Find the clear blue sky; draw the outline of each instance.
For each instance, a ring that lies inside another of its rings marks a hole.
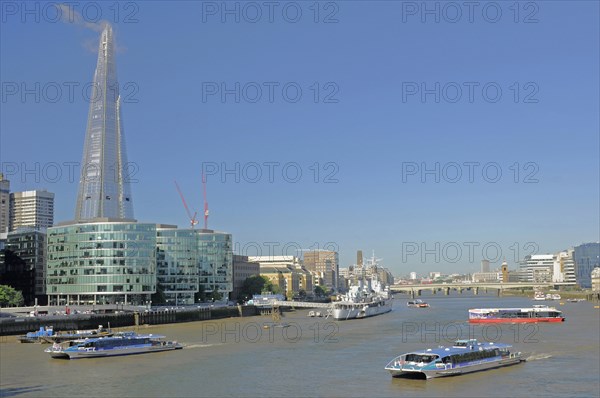
[[[56,10],[36,2],[26,3],[32,13],[28,14],[21,2],[3,2],[0,44],[2,90],[0,124],[0,162],[14,190],[46,188],[56,194],[56,221],[73,218],[78,179],[69,177],[67,162],[80,162],[88,110],[81,91],[93,79],[98,33],[89,28],[99,15],[113,24],[118,42],[117,67],[121,88],[128,157],[132,163],[134,208],[137,220],[185,225],[188,220],[172,180],[177,180],[191,206],[202,212],[201,168],[204,161],[231,169],[240,162],[239,183],[234,174],[208,176],[209,227],[232,233],[240,249],[256,241],[265,255],[274,241],[276,255],[290,241],[307,250],[333,242],[339,247],[341,267],[353,264],[357,249],[376,254],[396,275],[415,271],[466,272],[478,270],[484,244],[492,242],[486,256],[496,259],[494,247],[499,247],[513,269],[517,257],[533,252],[526,242],[534,242],[540,253],[557,251],[584,242],[599,240],[599,7],[596,1],[543,1],[518,3],[518,16],[513,2],[481,2],[471,11],[461,3],[433,2],[392,2],[343,1],[318,3],[319,15],[313,2],[274,2],[272,12],[264,4],[260,12],[242,2],[227,2],[230,9],[240,6],[238,16],[224,12],[221,2],[156,2],[82,3],[75,10],[84,15],[78,24],[57,21]],[[233,89],[240,83],[240,102],[236,103],[234,94],[212,94],[211,89]],[[431,173],[421,182],[422,165],[432,170],[439,163],[439,184]],[[436,242],[440,243],[439,256],[420,256],[423,245],[434,251]],[[439,103],[432,92],[421,98],[421,89],[434,90],[438,82]],[[478,162],[470,183],[467,162]],[[270,181],[267,162],[279,162]],[[23,88],[39,92],[39,103],[33,93],[22,97]],[[74,83],[74,100],[69,99],[68,82]],[[455,163],[460,164],[462,176],[456,178]],[[261,165],[262,176],[256,177],[255,163]],[[293,103],[297,86],[303,97]],[[297,165],[303,174],[294,184]],[[497,167],[503,175],[493,184]],[[255,102],[257,84],[263,96]],[[315,183],[315,162],[321,170]],[[269,83],[275,88],[270,100]],[[440,16],[429,14],[438,7]],[[503,95],[495,101],[498,87]],[[481,168],[490,162],[486,175]],[[515,162],[521,171],[515,177]]]

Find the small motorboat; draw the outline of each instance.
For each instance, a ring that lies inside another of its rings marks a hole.
[[[430,307],[430,305],[420,299],[418,299],[416,300],[406,302],[408,307],[421,308],[426,308]]]

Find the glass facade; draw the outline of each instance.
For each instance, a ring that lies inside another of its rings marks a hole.
[[[233,265],[232,238],[230,234],[208,230],[165,228],[158,227],[157,232],[157,280],[169,304],[194,304],[194,294],[199,292],[200,286],[207,293],[219,292],[222,297],[226,301],[233,289]]]
[[[105,304],[122,302],[126,303],[143,304],[156,289],[156,225],[131,222],[96,222],[69,225],[49,228],[47,232],[47,294],[51,304],[60,305],[74,303],[89,304],[94,303]]]
[[[199,269],[197,235],[195,230],[187,229],[164,228],[158,227],[157,232],[157,280],[159,288],[162,290],[168,304],[194,304],[194,296],[198,291],[198,273]]]
[[[45,262],[45,243],[46,235],[43,231],[32,228],[22,228],[17,231],[8,233],[7,240],[0,242],[0,284],[11,286],[22,293],[25,301],[25,305],[34,305],[37,298],[39,304],[44,304],[46,299],[45,292],[44,268]]]
[[[79,303],[84,304],[105,304],[122,303],[145,304],[157,290],[162,291],[168,304],[193,304],[201,286],[206,293],[219,292],[225,301],[233,289],[232,238],[230,234],[206,230],[180,229],[158,225],[119,221],[115,222],[92,222],[49,228],[47,236],[47,293],[50,303],[58,305]]]
[[[204,286],[205,291],[210,293],[216,291],[222,294],[225,300],[233,288],[233,267],[232,262],[233,258],[232,241],[232,235],[219,232],[205,232],[199,229],[198,234],[199,262],[199,283]]]
[[[119,91],[114,54],[114,47],[112,27],[107,24],[100,37],[98,59],[90,99],[90,103],[83,154],[79,188],[76,207],[75,221],[80,221],[103,217],[122,219],[133,219],[133,206],[129,184],[130,173],[129,166],[127,162],[121,112],[121,99]]]
[[[577,283],[583,288],[592,288],[591,273],[595,267],[600,267],[600,243],[587,243],[575,247],[573,256],[575,264],[576,275]]]

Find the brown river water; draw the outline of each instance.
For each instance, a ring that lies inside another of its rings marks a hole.
[[[184,350],[122,357],[69,360],[51,359],[44,351],[47,345],[18,343],[14,337],[0,337],[0,397],[165,397],[298,397],[302,396],[353,397],[600,397],[600,311],[591,302],[569,303],[550,302],[566,315],[565,323],[539,324],[469,325],[466,321],[468,308],[531,306],[535,302],[522,297],[465,296],[422,296],[432,307],[425,309],[407,308],[407,298],[396,297],[392,313],[366,319],[342,321],[307,317],[308,310],[286,311],[281,321],[290,327],[263,328],[273,322],[268,316],[228,319],[137,328],[137,332],[162,334],[185,345]],[[513,344],[516,350],[528,353],[529,360],[519,365],[460,376],[426,380],[392,378],[383,368],[393,357],[414,349],[451,345],[455,338],[476,338],[481,341],[495,341]]]

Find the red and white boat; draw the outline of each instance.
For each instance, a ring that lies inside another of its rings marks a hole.
[[[553,307],[549,307],[545,305],[537,305],[530,308],[495,308],[473,309],[469,309],[469,323],[524,323],[547,322],[564,322],[565,319],[562,312]]]

